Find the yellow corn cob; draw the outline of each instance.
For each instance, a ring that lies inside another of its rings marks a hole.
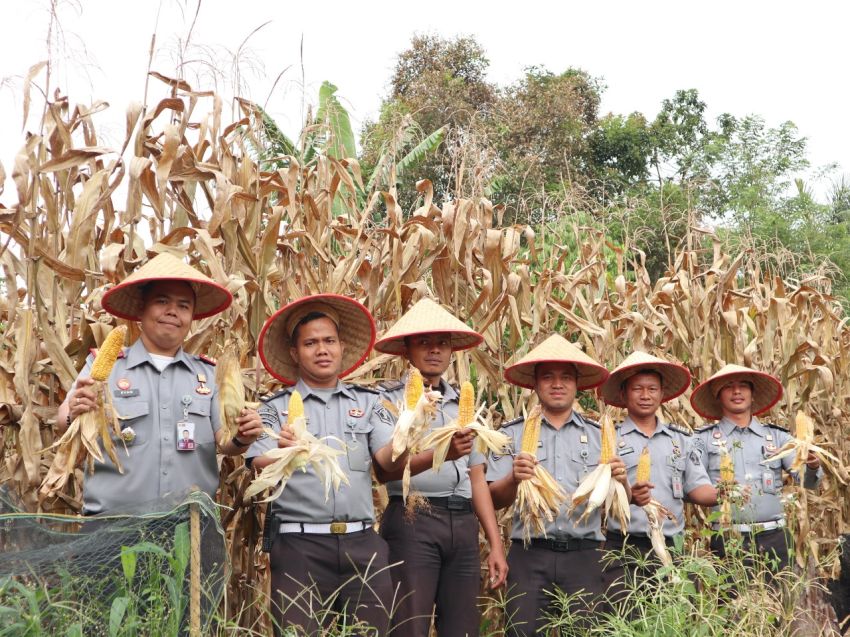
[[[616,434],[614,428],[613,421],[608,417],[603,417],[601,424],[601,443],[600,464],[608,464],[614,456],[614,451]]]
[[[636,482],[649,482],[651,473],[651,459],[648,447],[645,447],[642,452],[637,466],[636,477]]]
[[[532,409],[525,421],[524,426],[521,443],[521,451],[536,456],[540,433],[541,423],[541,414],[538,406]]]
[[[123,345],[127,327],[122,325],[112,329],[99,349],[92,366],[90,377],[98,382],[107,380],[117,359]]]
[[[467,381],[462,384],[460,393],[459,404],[459,411],[457,421],[459,427],[462,428],[470,424],[474,421],[475,413],[475,400],[474,389],[471,383]]]
[[[404,393],[405,402],[408,409],[413,410],[416,406],[420,398],[424,392],[424,382],[420,371],[416,367],[411,367],[409,373]]]
[[[302,397],[298,391],[294,390],[291,395],[288,405],[287,424],[292,425],[296,419],[304,416],[304,409]]]
[[[721,456],[720,463],[720,479],[724,482],[734,482],[735,478],[735,470],[733,461],[731,455],[725,451]]]

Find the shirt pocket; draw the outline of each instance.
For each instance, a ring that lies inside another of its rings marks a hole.
[[[371,460],[371,455],[369,449],[369,435],[373,431],[374,427],[371,423],[367,422],[350,423],[346,423],[345,434],[346,451],[349,467],[351,471],[365,472],[370,470]]]
[[[132,401],[123,400],[119,401],[114,401],[114,406],[115,414],[118,419],[120,430],[130,427],[135,435],[131,441],[127,442],[128,445],[138,445],[147,441],[147,429],[149,425],[148,417],[150,412],[150,406],[148,401]],[[113,436],[116,440],[120,437]]]
[[[579,447],[572,450],[570,456],[573,466],[572,471],[577,471],[579,483],[588,473],[593,471],[599,464],[599,452],[594,453],[585,445],[580,445]]]
[[[195,440],[196,444],[208,444],[214,442],[214,432],[213,432],[210,418],[211,406],[211,398],[207,397],[194,397],[191,403],[185,408],[188,415],[188,420],[195,425]]]

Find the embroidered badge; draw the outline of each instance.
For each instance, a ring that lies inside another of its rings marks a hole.
[[[131,387],[131,383],[129,379],[125,378],[122,378],[117,381],[116,386],[117,384],[118,389],[123,390],[129,390]]]
[[[713,437],[716,439],[718,439],[722,437],[722,433],[718,430],[713,433]]]
[[[357,408],[353,408],[348,411],[348,415],[354,418],[361,418],[364,414],[365,412],[361,409]]]

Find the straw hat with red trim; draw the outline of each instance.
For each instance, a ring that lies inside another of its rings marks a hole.
[[[471,348],[478,345],[483,341],[483,337],[454,316],[440,305],[431,299],[423,298],[407,311],[375,344],[375,349],[380,352],[390,354],[401,355],[405,353],[405,338],[425,334],[446,333],[451,335],[451,342],[453,351]]]
[[[696,387],[691,396],[691,404],[696,412],[706,419],[717,420],[722,418],[722,405],[719,399],[719,394],[723,387],[730,382],[738,380],[748,381],[753,385],[752,398],[752,411],[754,416],[767,411],[779,401],[783,394],[783,389],[779,379],[769,374],[739,365],[728,364],[707,380]]]
[[[537,364],[553,362],[560,363],[568,363],[574,365],[577,371],[577,389],[581,390],[593,388],[605,381],[609,374],[606,368],[594,360],[571,343],[558,334],[553,334],[515,363],[506,368],[504,375],[506,380],[512,384],[527,388],[533,389],[535,382],[535,368]]]
[[[298,366],[290,354],[292,334],[299,321],[311,313],[316,312],[324,314],[334,322],[338,329],[340,340],[344,345],[340,377],[346,376],[358,367],[370,353],[376,337],[375,323],[368,309],[356,300],[336,294],[316,294],[293,301],[276,312],[263,325],[259,339],[259,354],[264,366],[272,376],[287,384],[295,384],[299,375]]]
[[[233,298],[228,290],[194,268],[172,255],[164,252],[151,259],[117,285],[108,290],[104,295],[101,302],[104,309],[111,314],[120,318],[136,321],[140,321],[144,303],[144,294],[146,286],[152,283],[166,281],[178,281],[187,283],[193,288],[195,298],[193,319],[200,319],[214,315],[229,307]]]
[[[685,392],[690,385],[691,377],[690,373],[684,366],[670,362],[641,351],[635,351],[626,358],[617,368],[613,370],[608,378],[598,389],[598,393],[607,405],[625,408],[625,403],[622,399],[621,390],[623,383],[631,377],[643,371],[652,371],[658,373],[662,379],[662,403],[669,401]]]

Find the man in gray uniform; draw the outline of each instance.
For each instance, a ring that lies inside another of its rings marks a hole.
[[[486,475],[496,508],[508,507],[516,498],[519,482],[532,478],[535,462],[541,463],[568,494],[574,493],[582,479],[598,465],[601,451],[601,436],[598,424],[583,417],[573,409],[577,390],[595,388],[608,377],[605,368],[557,334],[550,337],[505,371],[505,378],[513,384],[534,389],[544,411],[536,460],[524,453],[491,457]],[[581,523],[567,516],[568,503],[565,503],[554,521],[547,525],[545,536],[533,536],[528,546],[523,545],[523,530],[519,517],[515,514],[508,560],[507,625],[508,635],[519,636],[537,634],[546,623],[545,614],[555,611],[551,591],[556,587],[568,594],[583,592],[587,597],[571,609],[577,613],[586,613],[605,592],[602,576],[602,545],[601,518],[598,510]],[[504,425],[502,430],[512,437],[514,450],[520,450],[524,423],[521,418]],[[618,457],[611,461],[613,477],[628,487],[625,466]]]
[[[389,545],[391,563],[402,562],[391,571],[398,593],[399,605],[392,622],[397,633],[414,637],[428,637],[433,611],[439,636],[478,636],[480,620],[477,599],[480,587],[479,520],[490,545],[488,564],[491,588],[501,586],[507,574],[504,550],[484,472],[486,457],[473,449],[473,437],[468,430],[454,435],[447,458],[438,471],[432,470],[433,450],[417,454],[411,461],[411,492],[427,499],[428,505],[407,514],[399,476],[378,475],[379,479],[396,478],[387,484],[389,503],[382,517],[381,534]],[[450,365],[452,352],[476,346],[484,339],[435,302],[422,298],[376,343],[375,350],[403,356],[422,373],[424,382],[442,393],[442,403],[431,428],[443,427],[457,418],[459,394],[442,377]],[[405,379],[385,386],[384,398],[395,404],[403,402]]]
[[[662,421],[656,416],[661,404],[674,399],[686,391],[690,384],[691,375],[686,368],[639,351],[626,358],[612,373],[598,391],[607,405],[627,408],[627,417],[618,429],[618,454],[624,461],[632,488],[633,499],[629,528],[624,533],[616,517],[607,521],[606,550],[618,552],[623,555],[605,566],[604,577],[611,596],[618,597],[624,589],[626,568],[631,582],[637,570],[634,556],[625,555],[630,549],[646,556],[652,551],[647,514],[640,508],[653,498],[675,516],[675,521],[665,520],[662,527],[668,546],[673,546],[673,538],[684,532],[684,500],[705,506],[715,506],[717,498],[716,492],[693,446],[694,438],[690,429]],[[644,448],[649,448],[651,460],[651,481],[636,482],[638,461]]]
[[[727,365],[695,389],[691,397],[693,409],[706,419],[719,421],[701,428],[696,435],[701,444],[701,460],[715,486],[720,480],[720,459],[724,450],[730,454],[734,465],[736,482],[749,492],[745,505],[733,507],[732,527],[721,531],[735,531],[743,535],[744,547],[753,546],[761,553],[773,553],[781,569],[789,565],[789,546],[783,505],[781,501],[782,470],[790,471],[793,455],[764,465],[762,461],[771,456],[791,437],[786,430],[774,424],[760,422],[755,416],[770,410],[782,397],[782,388],[778,379],[768,374],[738,365]],[[805,489],[816,489],[821,476],[820,461],[810,452],[802,478]],[[712,547],[720,556],[724,554],[722,535],[712,539]]]
[[[350,481],[325,497],[325,486],[310,466],[295,472],[272,507],[267,531],[272,533],[270,557],[274,614],[278,632],[293,625],[310,635],[323,633],[338,615],[351,623],[354,618],[372,627],[378,635],[386,635],[393,599],[386,543],[374,532],[371,468],[373,461],[389,472],[406,462],[406,454],[391,462],[392,417],[379,403],[377,391],[343,383],[338,380],[358,367],[370,352],[375,336],[374,321],[366,308],[350,298],[331,294],[320,294],[293,301],[268,319],[261,330],[259,352],[266,369],[281,382],[294,385],[266,400],[260,411],[264,424],[280,434],[279,441],[266,436],[254,443],[246,456],[257,471],[273,461],[262,454],[271,449],[293,445],[294,433],[285,423],[292,390],[297,390],[302,397],[309,431],[338,449],[345,445],[346,454],[340,457],[340,466]]]
[[[85,476],[83,489],[84,513],[89,515],[120,510],[148,510],[162,499],[172,505],[195,485],[213,498],[218,487],[219,473],[215,451],[230,455],[241,454],[262,432],[262,423],[256,411],[245,409],[239,419],[239,433],[231,440],[223,440],[213,362],[205,356],[187,354],[182,347],[193,320],[211,316],[227,308],[233,299],[229,292],[201,273],[165,252],[151,260],[103,296],[103,307],[116,317],[140,322],[141,337],[120,355],[108,379],[108,384],[127,448],[126,455],[121,442],[117,444],[123,475],[106,457],[104,462],[95,462],[94,474]],[[63,431],[80,414],[95,408],[95,398],[89,373],[94,357],[90,357],[58,412],[58,430]],[[194,445],[180,445],[184,429],[194,432]]]

